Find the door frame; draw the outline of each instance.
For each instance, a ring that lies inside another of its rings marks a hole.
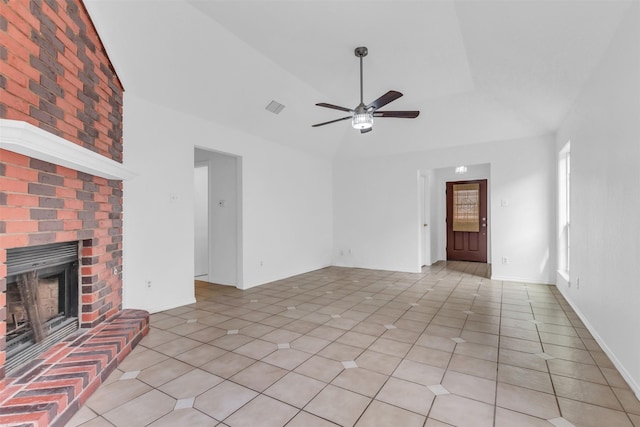
[[[209,213],[208,224],[209,278],[217,283],[224,285],[233,286],[239,289],[243,289],[244,284],[243,275],[243,250],[242,241],[243,225],[242,221],[243,201],[242,182],[243,178],[242,163],[242,157],[234,154],[214,150],[196,145],[194,148],[194,169],[199,162],[208,164],[209,187],[208,198]],[[227,183],[232,188],[236,196],[235,211],[235,225],[233,240],[235,246],[233,267],[235,271],[233,280],[224,283],[216,279],[215,275],[214,260],[212,251],[213,245],[213,241],[216,237],[215,232],[214,219],[216,215],[215,209],[219,207],[214,196],[213,184],[214,176],[214,159],[222,157],[226,158],[235,162],[235,177]]]
[[[211,204],[210,189],[209,190],[210,182],[210,170],[211,168],[210,161],[196,161],[194,164],[194,175],[197,168],[206,168],[206,203],[207,207],[206,218],[206,269],[206,274],[204,275],[194,276],[196,280],[204,280],[199,278],[206,275],[206,281],[209,281],[209,277],[211,268],[210,252],[211,240],[211,229],[210,222],[212,208]],[[194,229],[194,265],[197,255],[195,245],[196,238],[195,233],[195,226]]]
[[[419,246],[420,250],[419,259],[420,268],[432,265],[431,238],[430,226],[431,220],[431,193],[430,189],[432,180],[428,174],[424,173],[419,173],[419,181],[418,185],[419,191],[419,215],[420,219],[419,226]]]
[[[489,263],[490,258],[489,251],[489,227],[490,219],[489,215],[490,211],[489,200],[489,180],[484,177],[479,179],[469,179],[452,181],[448,180],[445,181],[445,259],[454,261],[457,259],[450,259],[449,247],[452,243],[450,239],[449,229],[451,220],[449,199],[452,195],[449,190],[453,191],[453,186],[457,184],[471,184],[480,183],[480,201],[484,205],[480,208],[479,217],[480,227],[478,233],[484,234],[484,245],[484,253],[478,250],[479,255],[478,259],[472,259],[460,260],[474,262]]]

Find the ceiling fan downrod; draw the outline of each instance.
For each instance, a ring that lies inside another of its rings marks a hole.
[[[368,54],[368,50],[367,47],[361,46],[363,47],[359,47],[355,48],[354,52],[355,56],[359,58],[360,60],[360,104],[364,106],[363,99],[363,57],[364,57]]]

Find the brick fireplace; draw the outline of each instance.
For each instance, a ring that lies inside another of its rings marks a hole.
[[[5,370],[7,313],[7,250],[63,242],[78,242],[78,326],[85,330],[95,329],[119,316],[122,311],[122,180],[132,176],[122,165],[122,120],[123,88],[81,0],[11,0],[0,2],[0,92],[0,239],[0,391],[6,399],[7,390],[16,384],[16,379]]]

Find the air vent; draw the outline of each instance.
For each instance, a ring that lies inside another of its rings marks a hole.
[[[279,114],[285,107],[285,106],[273,100],[264,108],[267,110],[275,114]]]

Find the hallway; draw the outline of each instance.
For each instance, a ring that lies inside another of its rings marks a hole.
[[[486,264],[441,261],[418,274],[330,267],[243,291],[203,282],[196,282],[197,303],[151,315],[151,331],[66,426],[307,426],[473,426],[640,427],[640,404],[615,368],[554,286],[487,280]]]

